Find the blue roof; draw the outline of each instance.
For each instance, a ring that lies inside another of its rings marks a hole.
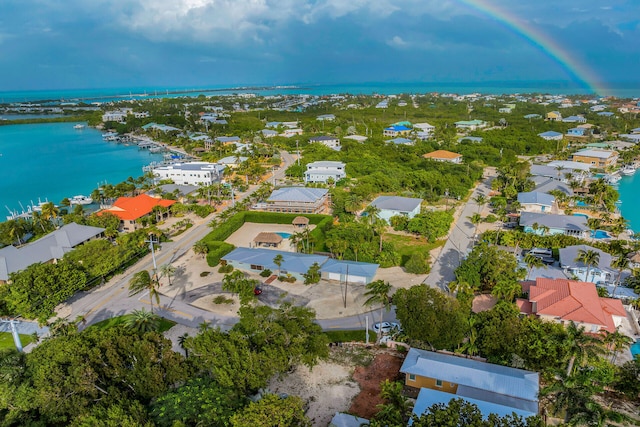
[[[517,197],[518,202],[522,204],[538,204],[548,206],[552,206],[555,200],[554,196],[540,192],[535,191],[531,192],[523,192],[518,194]]]
[[[557,132],[553,131],[548,131],[538,134],[538,136],[545,137],[553,137],[562,136],[562,133]]]
[[[596,113],[600,116],[612,116],[615,114],[612,112],[604,111],[602,112],[601,112]]]
[[[321,268],[321,272],[347,274],[348,272],[350,276],[356,276],[360,277],[373,278],[377,272],[378,264],[374,264],[368,263],[351,261],[328,259]]]
[[[253,265],[259,265],[274,271],[279,269],[293,273],[305,274],[314,263],[321,265],[329,258],[327,256],[313,255],[259,248],[246,248],[238,247],[220,259],[227,261],[233,261]],[[279,268],[272,260],[279,254],[283,256],[283,262]]]
[[[410,139],[404,138],[396,138],[394,139],[388,140],[385,142],[389,143],[393,143],[399,145],[413,144],[412,143],[414,142]]]
[[[412,129],[402,125],[393,125],[388,127],[384,130],[391,130],[400,132],[401,131],[409,131]]]

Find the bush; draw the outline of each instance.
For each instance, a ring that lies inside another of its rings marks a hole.
[[[417,253],[413,253],[409,258],[405,265],[405,269],[408,273],[417,274],[426,274],[430,272],[429,258],[428,254]]]
[[[296,278],[290,275],[284,276],[283,277],[282,275],[278,277],[278,280],[282,282],[294,283],[296,280]]]
[[[219,273],[229,273],[233,271],[234,269],[234,267],[232,265],[228,264],[220,267],[218,270]]]
[[[272,271],[268,269],[264,269],[266,270],[261,271],[260,276],[263,277],[269,277],[272,273]]]
[[[204,271],[200,273],[200,277],[205,277],[209,275],[211,273],[208,271]]]
[[[214,304],[231,304],[235,301],[231,298],[228,298],[223,295],[217,295],[213,300]]]
[[[497,217],[495,215],[491,214],[488,215],[488,216],[484,218],[484,222],[489,223],[495,223],[497,221]]]
[[[220,263],[220,258],[232,251],[236,247],[233,245],[225,242],[219,241],[221,242],[208,242],[209,251],[206,258],[209,266],[214,266]]]

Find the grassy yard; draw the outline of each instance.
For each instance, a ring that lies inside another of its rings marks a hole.
[[[12,334],[8,332],[0,332],[0,350],[9,349],[15,349],[15,345],[13,339]],[[34,337],[31,335],[25,335],[19,334],[23,347],[34,341]]]
[[[333,331],[325,331],[325,333],[328,337],[331,342],[353,342],[357,341],[361,342],[365,342],[365,330],[337,330]],[[375,332],[369,330],[369,343],[376,343],[377,336]]]
[[[104,320],[100,322],[94,324],[90,326],[96,328],[101,329],[105,329],[119,325],[123,324],[130,315],[131,314],[127,315],[119,316]],[[158,332],[162,333],[172,328],[176,323],[170,320],[163,318],[161,318]]]
[[[434,243],[430,243],[423,237],[387,233],[383,235],[383,240],[392,243],[396,249],[396,251],[402,256],[401,266],[404,266],[411,255],[418,252],[425,253],[430,251],[445,244],[446,240],[438,240]]]

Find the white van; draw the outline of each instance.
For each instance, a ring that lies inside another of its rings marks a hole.
[[[544,257],[551,257],[553,252],[549,249],[543,248],[539,248],[533,247],[528,253],[535,256]]]

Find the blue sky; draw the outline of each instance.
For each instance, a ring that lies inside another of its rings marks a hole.
[[[460,0],[0,0],[0,91],[54,89],[157,86],[162,87],[253,84],[387,82],[476,82],[510,80],[564,80],[573,78],[558,62],[517,32],[485,13]],[[640,0],[480,0],[495,6],[555,40],[569,55],[581,62],[604,82],[638,82],[640,58]]]

